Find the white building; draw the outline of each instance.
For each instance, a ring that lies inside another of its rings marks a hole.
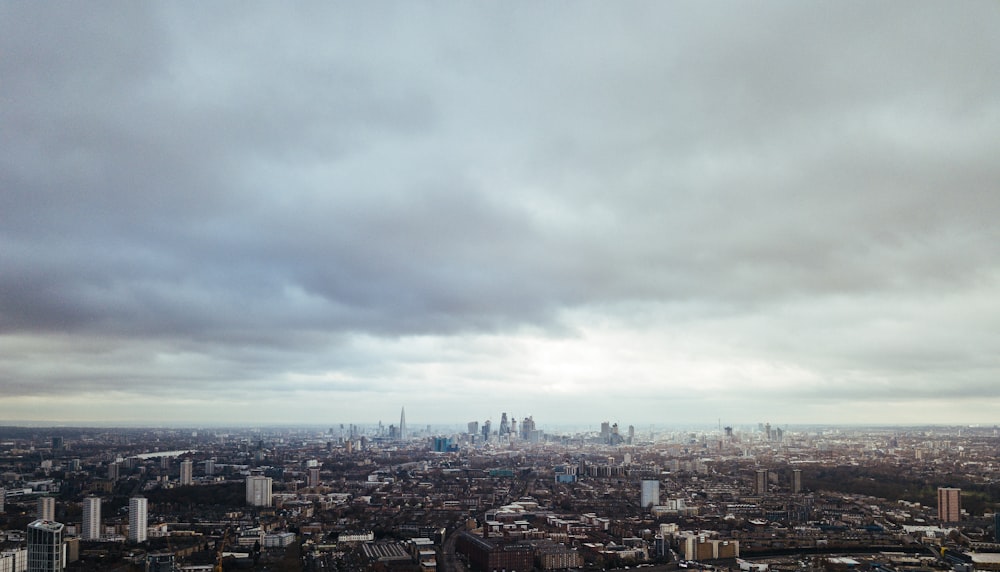
[[[249,506],[271,506],[272,502],[272,479],[268,477],[251,475],[246,478],[246,501]]]
[[[45,521],[55,521],[55,498],[50,496],[43,496],[38,498],[37,509],[37,519]]]
[[[191,485],[193,482],[193,462],[189,459],[185,459],[180,464],[180,485]]]
[[[0,553],[0,572],[27,572],[27,549],[16,549],[14,550],[6,550]]]
[[[92,541],[101,539],[101,499],[96,497],[91,496],[85,498],[83,502],[82,528],[81,535],[82,539]]]
[[[143,497],[134,497],[130,499],[129,508],[129,522],[128,541],[134,543],[140,543],[147,541],[147,525],[148,521],[147,504],[147,499]]]
[[[658,480],[643,480],[641,484],[641,495],[640,504],[642,508],[646,509],[659,504],[659,486],[660,484]]]

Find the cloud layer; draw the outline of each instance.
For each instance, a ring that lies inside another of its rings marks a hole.
[[[888,3],[823,5],[581,4],[439,6],[424,4],[270,6],[266,4],[51,6],[10,2],[0,6],[0,383],[5,389],[0,419],[326,422],[391,419],[404,404],[416,422],[482,420],[504,409],[550,421],[749,421],[994,422],[1000,369],[1000,233],[995,220],[1000,208],[1000,47],[997,4]]]

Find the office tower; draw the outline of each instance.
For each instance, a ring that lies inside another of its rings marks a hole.
[[[799,469],[793,469],[792,474],[792,493],[797,494],[801,492],[801,475],[802,471]]]
[[[601,423],[601,429],[600,436],[601,442],[606,444],[610,442],[611,438],[611,426],[609,422],[605,421]]]
[[[770,441],[772,440],[772,436],[771,427],[770,423],[766,423],[764,426],[764,432],[765,440]]]
[[[640,504],[643,509],[648,509],[649,507],[659,505],[659,480],[642,480],[641,487],[641,495]]]
[[[754,484],[754,495],[765,495],[768,491],[769,472],[768,469],[758,469],[756,472]]]
[[[320,468],[318,467],[308,468],[308,487],[317,487],[320,483]]]
[[[520,432],[521,430],[521,439],[526,441],[530,440],[532,432],[536,430],[536,426],[533,420],[533,416],[525,417],[522,422]]]
[[[38,499],[37,504],[37,519],[45,521],[55,521],[55,497],[43,496]]]
[[[101,536],[101,499],[93,496],[85,497],[83,503],[82,528],[81,535],[83,540],[100,540]]]
[[[503,412],[502,414],[499,431],[499,436],[502,437],[509,435],[510,431],[509,423],[506,412]]]
[[[249,506],[270,506],[272,501],[272,479],[268,477],[253,475],[246,478],[246,501]]]
[[[216,464],[216,459],[210,459],[205,461],[205,476],[213,476],[215,472]]]
[[[63,544],[62,540],[64,525],[57,522],[37,520],[27,526],[27,549],[28,555],[27,572],[61,572],[63,568]]]
[[[147,499],[143,497],[132,497],[129,503],[129,523],[128,538],[129,542],[136,543],[146,542],[147,537],[148,516],[147,509]]]
[[[483,425],[482,429],[482,433],[484,442],[490,441],[489,440],[491,432],[491,420],[486,420]]]
[[[399,439],[405,441],[407,438],[407,433],[405,417],[405,407],[402,407],[401,410],[399,432]]]
[[[193,462],[189,459],[185,459],[180,464],[180,485],[191,485],[193,482]]]
[[[468,423],[468,434],[473,435],[477,435],[479,432],[479,423],[476,421],[472,421]]]
[[[955,523],[960,521],[961,517],[961,488],[941,487],[938,490],[938,517],[940,522],[945,523]]]

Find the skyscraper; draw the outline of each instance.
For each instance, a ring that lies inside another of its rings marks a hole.
[[[659,480],[643,480],[641,484],[641,495],[640,504],[643,509],[648,509],[649,507],[658,505],[660,501],[659,496]]]
[[[38,498],[37,507],[37,519],[45,521],[55,521],[55,497],[43,496]]]
[[[99,540],[101,536],[101,498],[90,496],[84,499],[83,504],[82,527],[81,536],[83,540]]]
[[[312,467],[308,469],[308,487],[314,487],[319,486],[320,482],[320,467]]]
[[[802,473],[801,469],[793,469],[792,474],[792,493],[797,494],[801,492],[801,477]]]
[[[400,420],[399,435],[399,439],[405,441],[407,438],[407,433],[405,417],[405,407],[402,407],[401,410]]]
[[[938,517],[940,522],[945,523],[953,523],[961,521],[961,488],[941,487],[938,490]]]
[[[216,463],[216,459],[210,459],[205,461],[205,466],[204,468],[206,476],[213,476],[215,471]]]
[[[27,572],[61,572],[63,568],[63,545],[62,538],[64,525],[57,522],[37,520],[27,526],[27,549],[28,555]]]
[[[272,501],[272,478],[256,475],[247,476],[246,483],[246,503],[251,506],[270,506]]]
[[[185,459],[180,464],[180,485],[191,485],[193,482],[193,462],[189,459]]]
[[[128,538],[129,542],[138,543],[145,542],[147,538],[148,515],[147,512],[147,499],[143,497],[132,497],[129,503],[129,523]]]

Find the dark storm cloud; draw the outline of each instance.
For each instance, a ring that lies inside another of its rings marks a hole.
[[[192,387],[334,373],[379,384],[420,360],[399,341],[414,336],[510,335],[535,327],[554,336],[581,334],[572,312],[605,312],[611,322],[633,323],[621,308],[663,307],[664,324],[683,323],[734,351],[847,378],[855,369],[888,379],[915,370],[946,371],[974,385],[995,370],[993,324],[980,319],[997,284],[1000,167],[994,158],[1000,127],[996,4],[884,4],[638,5],[351,6],[304,5],[292,10],[263,5],[40,5],[5,3],[0,8],[0,127],[0,334],[25,357],[0,361],[0,375],[30,387],[153,386],[173,378]],[[355,343],[358,335],[391,344],[396,359]],[[442,360],[451,366],[484,358],[471,351]],[[943,321],[964,332],[942,339],[933,326]],[[892,333],[908,343],[888,344],[885,323],[906,324]],[[38,368],[38,361],[62,355],[57,368]],[[88,343],[104,344],[101,352],[76,351]]]

